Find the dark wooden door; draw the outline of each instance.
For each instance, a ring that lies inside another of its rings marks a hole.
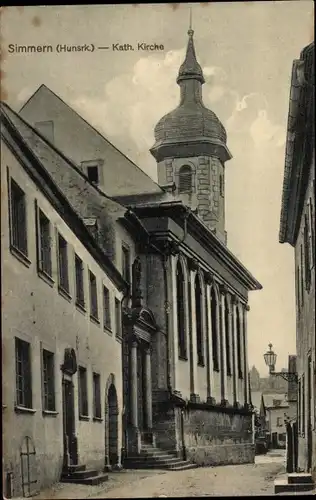
[[[311,409],[311,405],[312,389],[311,391],[312,383],[312,368],[311,357],[309,357],[308,360],[308,376],[307,385],[308,383],[307,390],[307,440],[308,454],[307,467],[308,471],[310,471],[312,467],[312,426]]]
[[[74,402],[74,391],[73,384],[71,380],[63,380],[63,415],[64,437],[64,466],[74,465],[77,464],[77,442],[75,432],[75,425]]]

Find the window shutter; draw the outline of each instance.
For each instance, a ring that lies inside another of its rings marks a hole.
[[[186,165],[182,166],[179,172],[179,192],[182,193],[186,193],[184,192],[191,193],[192,191],[192,170],[190,166],[189,165]]]

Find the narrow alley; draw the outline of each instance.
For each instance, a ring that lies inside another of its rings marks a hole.
[[[47,500],[79,498],[137,498],[167,496],[179,497],[212,496],[218,496],[269,495],[274,494],[274,479],[285,471],[284,466],[285,462],[284,450],[272,450],[266,455],[260,455],[256,457],[256,463],[252,464],[212,467],[198,468],[180,472],[157,470],[125,470],[109,473],[109,481],[98,486],[88,486],[57,483],[52,489],[43,491],[35,498],[38,500],[43,499]]]

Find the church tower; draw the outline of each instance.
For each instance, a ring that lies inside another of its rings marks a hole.
[[[194,46],[193,31],[190,27],[188,34],[188,43],[185,59],[179,70],[177,81],[180,88],[180,102],[177,108],[161,118],[155,128],[155,143],[150,151],[157,161],[158,167],[158,181],[160,185],[174,183],[176,187],[176,196],[200,216],[204,222],[226,244],[225,219],[225,162],[232,157],[226,145],[227,138],[225,129],[215,113],[205,107],[202,98],[202,86],[205,81],[201,67],[197,61]]]

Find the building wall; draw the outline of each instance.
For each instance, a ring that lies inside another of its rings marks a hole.
[[[311,225],[315,228],[315,148],[313,153],[309,179],[305,197],[299,233],[295,247],[295,269],[300,269],[299,276],[296,271],[296,294],[297,316],[297,326],[296,330],[297,340],[297,367],[300,391],[299,400],[300,413],[299,420],[299,468],[307,470],[307,458],[308,452],[307,441],[308,423],[307,419],[308,405],[308,355],[311,355],[311,407],[310,424],[311,428],[313,461],[312,466],[313,475],[316,476],[316,379],[315,334],[315,255],[311,271],[311,278],[310,291],[307,290],[305,285],[304,256],[303,257],[303,267],[301,261],[301,247],[304,251],[304,226],[305,224],[304,215],[308,213],[308,202],[312,203],[314,218]],[[305,401],[305,409],[303,412],[303,398]],[[302,394],[304,390],[305,398]]]
[[[79,166],[84,162],[97,162],[100,166],[100,184],[108,195],[131,195],[139,192],[141,187],[142,192],[160,192],[159,187],[140,169],[127,158],[70,108],[47,88],[42,86],[21,111],[20,115],[32,125],[45,132],[39,122],[51,121],[53,125],[53,132],[47,139],[54,138],[54,144]]]
[[[217,236],[226,243],[225,226],[225,170],[220,160],[215,157],[200,156],[200,157],[179,158],[167,159],[158,163],[158,180],[160,185],[175,183],[176,187],[179,188],[179,174],[180,168],[184,165],[190,166],[192,170],[192,193],[177,193],[177,197],[182,199],[185,204],[197,211],[199,215],[209,228],[216,231]]]
[[[188,459],[201,466],[210,465],[250,463],[254,461],[255,452],[253,440],[252,415],[244,415],[231,413],[226,413],[220,410],[215,411],[199,410],[192,410],[185,411],[184,422],[184,433]]]
[[[105,391],[110,375],[114,375],[119,410],[118,453],[121,449],[122,377],[121,344],[115,333],[114,298],[122,299],[121,294],[92,257],[29,177],[6,146],[2,144],[2,192],[1,239],[3,263],[2,274],[3,297],[2,352],[3,380],[2,384],[3,396],[3,451],[5,472],[13,472],[14,495],[21,495],[21,472],[20,449],[24,436],[31,436],[36,450],[36,459],[31,474],[37,481],[35,488],[42,488],[59,479],[61,473],[63,456],[62,393],[62,376],[60,368],[63,362],[64,350],[68,347],[75,349],[78,364],[87,367],[89,416],[89,421],[79,421],[77,373],[73,378],[75,394],[75,417],[78,442],[79,462],[91,467],[103,468],[105,459],[106,396]],[[35,214],[34,199],[53,224],[68,242],[70,296],[67,300],[57,290],[57,262],[55,232],[52,241],[53,283],[49,284],[38,275],[36,261]],[[6,184],[6,166],[15,180],[26,193],[27,204],[28,252],[30,262],[27,266],[10,253],[8,210],[8,192]],[[15,411],[15,353],[14,348],[15,336],[31,343],[33,413]],[[77,309],[74,302],[74,251],[80,256],[85,265],[85,297],[88,302],[88,267],[97,276],[100,324],[91,321],[88,313]],[[55,356],[55,378],[56,414],[42,413],[41,360],[40,346],[53,352]],[[99,373],[101,378],[101,397],[102,421],[92,420],[92,371]],[[102,295],[102,282],[109,288],[111,298],[112,332],[103,330]]]
[[[286,407],[274,408],[272,408],[268,409],[268,413],[269,431],[271,436],[274,433],[281,434],[285,434],[286,432],[285,419],[285,415],[289,414],[288,413],[289,408],[287,405]]]

